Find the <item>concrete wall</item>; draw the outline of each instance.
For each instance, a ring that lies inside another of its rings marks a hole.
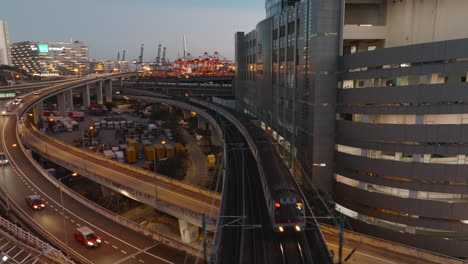
[[[345,35],[344,39],[385,39],[385,47],[392,47],[430,42],[464,38],[468,38],[468,30],[465,17],[468,10],[468,1],[462,0],[410,0],[396,1],[386,0],[386,7],[382,7],[378,8],[379,4],[348,4],[354,1],[347,1]],[[371,27],[359,27],[358,24],[365,24],[378,25]]]

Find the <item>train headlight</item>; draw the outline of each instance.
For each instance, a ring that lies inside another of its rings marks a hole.
[[[280,232],[284,232],[284,228],[281,226],[280,225],[278,229]]]
[[[300,226],[297,226],[296,224],[295,229],[296,231],[300,232],[301,230]]]

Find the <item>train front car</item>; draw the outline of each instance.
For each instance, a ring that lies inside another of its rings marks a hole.
[[[297,195],[291,195],[290,190],[286,194],[290,195],[282,195],[280,199],[275,201],[274,218],[273,223],[273,229],[278,232],[302,232],[305,228],[306,223],[305,218],[305,212],[303,202]]]

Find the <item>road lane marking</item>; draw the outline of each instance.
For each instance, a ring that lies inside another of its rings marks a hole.
[[[118,249],[118,247],[114,245],[111,246],[115,249]]]
[[[124,254],[127,254],[127,252],[123,250],[119,250]]]
[[[16,174],[20,177],[24,176],[23,180],[25,185],[29,186],[29,184],[34,187],[41,192],[43,196],[48,198],[50,201],[55,202],[58,206],[59,204],[48,195],[41,189],[30,179],[26,175],[16,163],[13,159],[12,161],[14,170]],[[110,233],[103,230],[103,228],[100,228],[93,224],[83,219],[69,210],[70,209],[64,208],[69,214],[74,216],[77,219],[81,220],[91,226],[101,231],[110,237],[118,241],[123,244],[135,249],[140,250],[140,248],[133,245],[115,236]],[[196,200],[169,190],[168,189],[159,187],[160,188],[167,191],[168,193],[172,193],[179,196],[195,202],[202,203]],[[173,263],[165,259],[155,255],[147,252],[144,253],[153,257],[168,263]],[[8,150],[5,145],[5,139],[3,141],[3,145],[6,150],[7,154],[11,157]],[[6,126],[4,126],[2,131],[5,131]],[[80,227],[81,225],[77,223],[76,226]],[[55,207],[51,203],[51,208]],[[4,137],[5,133],[3,133],[3,139],[6,137]],[[145,182],[144,181],[137,179],[141,182]],[[96,214],[100,214],[97,211]],[[74,222],[73,220],[70,221]],[[144,261],[141,262],[144,263]]]
[[[139,258],[139,262],[144,263],[144,261],[140,259]]]

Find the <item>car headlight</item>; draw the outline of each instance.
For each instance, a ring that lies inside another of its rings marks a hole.
[[[284,228],[281,226],[277,229],[281,232],[284,232]]]
[[[36,205],[32,206],[36,209],[39,207]]]
[[[295,230],[299,232],[301,231],[301,230],[300,226],[295,226]]]
[[[86,243],[91,246],[93,245],[93,243],[89,241]]]
[[[45,205],[43,204],[41,204],[41,207],[45,207]]]
[[[99,243],[101,243],[101,239],[99,239],[95,240]]]

